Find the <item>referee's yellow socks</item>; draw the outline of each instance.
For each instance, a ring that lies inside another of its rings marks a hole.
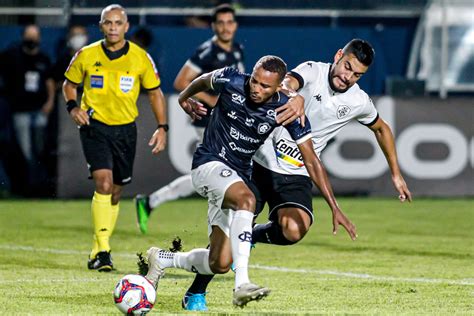
[[[106,195],[94,192],[94,194],[91,207],[95,238],[92,251],[90,257],[94,258],[98,252],[103,251],[110,251],[109,238],[111,234],[111,222],[113,215],[111,200],[112,194],[106,194]]]
[[[119,213],[119,207],[120,203],[115,204],[117,205],[111,205],[111,214],[110,231],[110,235],[111,237],[114,231]]]

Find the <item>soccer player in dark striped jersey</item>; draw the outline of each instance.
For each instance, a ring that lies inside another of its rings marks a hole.
[[[280,85],[286,73],[286,64],[277,56],[264,56],[256,64],[251,75],[241,73],[234,69],[226,68],[207,73],[194,80],[180,95],[178,100],[183,109],[194,119],[198,119],[207,112],[202,104],[190,98],[197,93],[211,89],[219,93],[219,97],[208,126],[205,131],[203,143],[199,146],[193,157],[192,174],[193,185],[198,193],[208,198],[208,232],[210,240],[210,249],[194,249],[188,252],[173,253],[154,247],[150,248],[147,253],[150,269],[146,277],[156,285],[166,268],[178,268],[203,275],[209,275],[227,273],[233,261],[235,272],[235,283],[232,303],[237,306],[244,306],[250,301],[265,297],[271,292],[268,288],[252,284],[248,275],[248,265],[252,235],[252,224],[256,203],[255,197],[250,188],[253,155],[275,128],[279,126],[276,120],[276,110],[288,102],[289,97],[282,92]],[[355,227],[345,216],[338,206],[324,168],[313,150],[311,139],[311,127],[309,123],[302,126],[299,119],[285,126],[291,137],[297,143],[310,176],[334,211],[335,225],[342,225],[348,232],[352,238],[356,237]]]
[[[174,82],[174,88],[179,92],[183,91],[193,80],[202,74],[226,67],[231,67],[237,69],[242,72],[244,71],[244,55],[243,46],[235,41],[234,39],[238,26],[236,19],[235,10],[230,4],[221,4],[214,9],[211,17],[214,36],[200,45],[182,67],[177,76]],[[145,234],[148,230],[148,221],[150,214],[163,203],[194,194],[195,192],[190,173],[181,176],[174,180],[170,183],[148,195],[137,194],[135,201],[137,216],[137,220],[140,231]],[[195,120],[191,122],[194,128],[197,143],[201,143],[205,127],[206,127],[209,120],[210,110],[217,102],[218,94],[211,89],[211,90],[201,92],[195,96],[208,110],[207,114],[201,120]]]

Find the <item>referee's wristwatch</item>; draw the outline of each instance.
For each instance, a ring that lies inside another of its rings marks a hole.
[[[168,132],[169,128],[169,125],[167,124],[158,124],[157,127],[157,129],[163,128],[165,132]]]

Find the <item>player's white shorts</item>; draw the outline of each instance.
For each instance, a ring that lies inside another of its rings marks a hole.
[[[230,226],[234,210],[228,209],[221,209],[221,208],[226,190],[233,184],[240,181],[243,181],[236,171],[223,163],[218,161],[211,161],[196,168],[191,171],[191,175],[194,188],[201,196],[208,198],[208,235],[210,235],[212,231],[212,226],[218,226],[229,238]]]

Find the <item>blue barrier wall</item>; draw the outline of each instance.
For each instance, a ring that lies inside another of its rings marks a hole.
[[[379,27],[368,26],[310,27],[274,27],[240,27],[236,39],[245,46],[246,60],[246,68],[249,72],[257,59],[266,54],[274,54],[283,58],[291,68],[304,61],[311,60],[331,62],[337,49],[342,47],[346,42],[355,37],[363,38],[371,42],[376,51],[376,59],[370,70],[360,81],[360,85],[370,94],[380,94],[384,93],[385,77],[396,75],[404,75],[407,66],[410,47],[414,34],[414,26],[411,22],[406,25]],[[149,27],[155,37],[149,52],[158,64],[163,83],[162,87],[165,93],[173,91],[172,84],[180,68],[198,45],[212,35],[211,29],[195,29],[183,27],[161,27]],[[42,31],[42,48],[54,61],[58,52],[62,49],[59,44],[64,38],[66,32],[65,28],[51,27],[44,27]],[[6,48],[21,37],[22,27],[16,26],[0,26],[2,37],[0,44],[0,49]],[[88,28],[91,41],[100,39],[100,33],[96,25]],[[129,33],[133,33],[133,27]]]

